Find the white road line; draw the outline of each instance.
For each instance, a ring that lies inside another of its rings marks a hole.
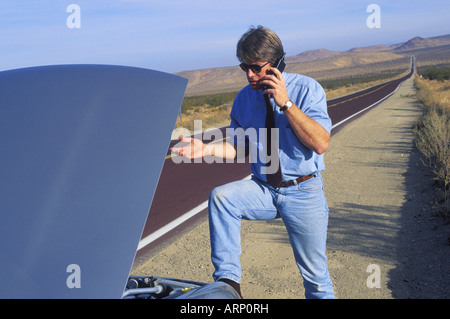
[[[146,246],[157,239],[173,229],[187,220],[191,218],[200,212],[208,207],[208,201],[205,201],[191,210],[161,228],[149,235],[139,241],[138,250]]]
[[[144,238],[140,240],[137,250],[139,250],[143,248],[175,228],[181,224],[199,213],[208,207],[208,201],[204,201],[204,202],[194,208],[176,219],[154,232]],[[252,175],[249,175],[242,180],[250,179]]]
[[[401,81],[394,91],[384,97],[376,102],[352,115],[341,121],[333,125],[332,128],[333,129],[338,126],[342,124],[350,119],[367,110],[380,103],[384,100],[386,99],[396,92],[400,86],[404,81]]]
[[[202,211],[208,207],[208,201],[204,201],[204,202],[194,208],[171,222],[154,232],[144,238],[140,240],[137,250],[140,250],[167,233]],[[395,90],[386,96],[364,109],[335,124],[332,127],[332,129],[342,124],[348,120],[361,113],[369,109],[377,104],[381,102],[396,92],[400,86],[404,81],[402,81]],[[251,179],[251,174],[243,179],[244,180]]]

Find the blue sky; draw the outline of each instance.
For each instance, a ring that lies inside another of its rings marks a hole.
[[[235,46],[240,36],[252,25],[263,25],[274,30],[281,38],[288,56],[307,50],[323,48],[342,51],[355,47],[376,44],[389,44],[403,42],[415,36],[429,37],[450,33],[450,0],[415,0],[377,1],[348,0],[344,1],[328,0],[305,1],[301,0],[239,0],[67,0],[0,0],[0,70],[40,65],[84,63],[114,64],[143,67],[172,73],[187,70],[236,65]],[[365,10],[370,3],[378,4],[381,9],[381,29],[371,29],[367,27],[366,20],[370,14]],[[77,4],[80,8],[80,28],[69,29],[65,21],[72,14],[65,11],[70,4]]]

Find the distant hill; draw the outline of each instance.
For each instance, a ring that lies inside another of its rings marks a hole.
[[[311,76],[317,79],[327,79],[340,77],[344,75],[363,74],[369,66],[381,73],[386,72],[394,68],[404,67],[405,61],[409,61],[406,57],[416,53],[429,61],[437,59],[441,61],[450,60],[450,34],[440,36],[425,38],[417,36],[405,42],[391,45],[377,45],[353,48],[346,51],[333,51],[325,49],[310,50],[302,52],[294,56],[286,57],[287,71],[300,73]],[[189,79],[185,96],[237,91],[247,84],[244,73],[236,66],[214,68],[180,72],[178,75]]]
[[[298,68],[293,64],[288,64],[291,68],[290,72],[311,72],[324,70],[339,69],[354,67],[358,65],[374,63],[392,60],[399,59],[403,57],[402,55],[391,52],[355,52],[348,51],[326,58],[313,60],[307,63],[298,63]]]
[[[407,50],[423,48],[427,47],[432,46],[432,40],[426,39],[419,37],[415,37],[400,45],[400,46],[394,49],[396,51]]]
[[[394,50],[395,51],[411,50],[420,49],[439,46],[446,45],[450,44],[450,35],[446,35],[442,36],[434,37],[429,38],[415,37],[411,39],[396,47]]]
[[[342,52],[328,50],[326,49],[319,49],[315,50],[311,50],[303,52],[295,56],[291,56],[286,58],[286,63],[294,63],[307,62],[319,60],[327,58],[336,56],[342,54]]]
[[[394,50],[394,49],[400,45],[401,44],[397,44],[393,45],[374,45],[365,47],[361,47],[353,48],[345,52],[359,53],[362,52],[386,52]]]

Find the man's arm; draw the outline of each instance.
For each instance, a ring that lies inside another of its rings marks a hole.
[[[236,150],[233,145],[227,142],[222,142],[224,143],[215,143],[207,144],[205,147],[205,156],[209,155],[212,156],[225,159],[230,159],[230,160],[235,158],[237,153]]]
[[[226,159],[234,159],[236,156],[236,151],[233,145],[227,142],[219,143],[204,144],[201,140],[193,138],[187,137],[180,137],[180,142],[175,145],[171,150],[181,156],[192,159],[197,158],[208,156],[212,156],[221,158]]]
[[[291,125],[291,127],[295,133],[298,139],[306,146],[311,149],[318,154],[323,154],[329,148],[330,135],[321,125],[309,117],[303,112],[294,104],[292,107],[285,111],[286,116]]]
[[[298,139],[306,146],[318,154],[322,154],[329,148],[330,135],[320,124],[309,117],[294,104],[292,107],[285,111],[285,114],[290,124]],[[270,87],[262,93],[269,94],[273,97],[276,104],[281,107],[290,99],[287,94],[285,82],[280,71],[275,68],[270,69],[275,73],[276,76],[272,75],[268,75],[260,82]]]

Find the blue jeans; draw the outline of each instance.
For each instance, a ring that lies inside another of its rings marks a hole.
[[[316,177],[292,186],[275,189],[268,184],[255,178],[233,182],[216,188],[211,192],[209,200],[209,220],[212,262],[215,268],[213,279],[227,278],[239,283],[241,279],[241,266],[240,261],[241,247],[240,234],[241,220],[269,220],[281,217],[285,225],[294,254],[297,265],[303,278],[306,298],[334,298],[333,288],[327,265],[327,259],[325,254],[328,219],[328,207],[324,193],[322,177],[319,173]]]

